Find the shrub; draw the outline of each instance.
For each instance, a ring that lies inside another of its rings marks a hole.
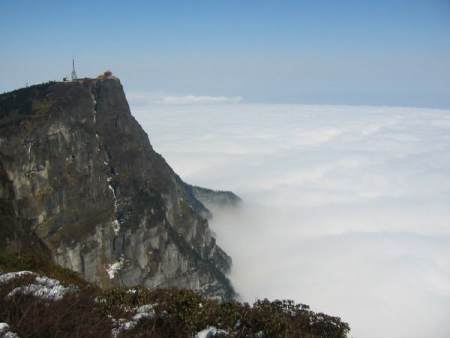
[[[33,257],[21,257],[0,255],[0,270],[5,271],[30,270],[60,280],[65,286],[76,285],[79,291],[66,294],[61,300],[53,301],[27,295],[19,294],[8,296],[9,292],[19,286],[29,285],[37,276],[25,275],[0,285],[0,322],[7,322],[13,331],[22,337],[111,337],[113,328],[122,323],[132,323],[132,325],[122,325],[128,329],[118,330],[118,337],[171,337],[175,338],[192,337],[198,332],[210,326],[225,330],[228,334],[219,334],[215,337],[252,337],[345,338],[349,331],[349,326],[338,318],[311,311],[307,305],[296,303],[290,300],[260,300],[251,305],[234,301],[220,303],[216,300],[208,299],[193,291],[181,289],[148,289],[140,287],[129,289],[118,287],[105,290],[100,289],[84,281],[76,273],[54,265],[47,261]],[[152,314],[136,320],[137,308],[152,303]]]

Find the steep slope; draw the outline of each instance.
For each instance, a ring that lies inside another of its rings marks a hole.
[[[146,134],[132,116],[119,80],[111,77],[39,85],[0,95],[0,207],[1,249],[8,251],[48,250],[54,261],[63,266],[79,272],[88,280],[106,286],[115,284],[154,287],[180,287],[200,290],[205,295],[229,299],[234,293],[226,276],[232,260],[217,246],[208,226],[207,217],[210,213],[194,196],[191,188],[179,178],[161,156],[153,150]]]

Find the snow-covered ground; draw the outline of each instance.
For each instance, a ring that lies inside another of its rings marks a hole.
[[[191,105],[147,104],[141,95],[138,100],[131,99],[132,111],[147,132],[154,147],[186,181],[211,188],[232,190],[244,198],[245,206],[235,214],[217,213],[212,225],[220,244],[234,259],[232,278],[237,289],[245,300],[253,301],[256,297],[289,298],[311,305],[313,309],[341,316],[350,323],[354,337],[450,337],[448,318],[450,314],[450,111],[412,108],[235,104],[225,105]]]
[[[23,285],[16,287],[5,296],[8,297],[13,297],[17,295],[27,295],[39,298],[46,301],[57,301],[63,299],[67,294],[79,291],[78,287],[72,285],[64,286],[58,280],[50,278],[46,276],[41,276],[33,272],[27,271],[18,271],[16,272],[10,272],[6,273],[0,272],[0,286],[4,285],[14,280],[29,276],[34,278],[30,281],[24,281]],[[154,318],[155,314],[154,308],[158,304],[146,304],[138,307],[127,309],[132,315],[130,319],[110,317],[112,324],[112,336],[116,337],[121,333],[135,328],[141,320]],[[0,323],[0,338],[20,338],[15,333],[10,331],[7,323]],[[136,289],[129,289],[128,292],[135,293]],[[102,302],[102,298],[95,301]]]
[[[194,338],[212,338],[219,334],[227,334],[227,332],[223,330],[218,329],[214,327],[209,327],[197,333]]]
[[[129,320],[122,318],[117,319],[111,318],[113,324],[112,337],[116,337],[123,332],[131,330],[136,327],[141,320],[146,319],[150,319],[154,318],[155,314],[154,308],[157,304],[148,304],[140,306],[132,310],[135,313],[131,319]]]
[[[28,271],[18,271],[16,272],[0,273],[0,286],[9,282],[15,279],[27,276],[31,276],[35,277],[32,282],[15,288],[7,294],[7,297],[12,297],[16,295],[29,295],[43,299],[52,301],[61,300],[67,293],[75,292],[79,289],[74,286],[64,286],[57,280],[43,276],[37,275],[36,273]]]
[[[33,275],[33,276],[37,275],[33,272],[29,271],[19,271],[17,272],[8,272],[6,273],[0,272],[0,286],[4,284],[8,283],[14,279]]]

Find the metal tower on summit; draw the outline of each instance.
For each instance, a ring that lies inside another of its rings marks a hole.
[[[74,59],[72,61],[72,66],[73,66],[71,74],[71,77],[72,81],[73,81],[77,80],[77,75],[75,70]]]

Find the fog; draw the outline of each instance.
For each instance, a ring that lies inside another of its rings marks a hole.
[[[149,135],[152,145],[187,182],[215,189],[232,190],[244,199],[241,209],[233,211],[216,210],[211,226],[216,234],[218,242],[233,258],[232,281],[243,300],[252,302],[257,298],[288,298],[310,305],[312,309],[339,316],[350,324],[352,337],[450,337],[450,179],[450,111],[427,109],[382,107],[225,104],[220,102],[240,102],[208,98],[207,104],[189,97],[190,104],[169,104],[183,102],[177,99],[157,100],[138,94],[129,96],[133,113]]]

